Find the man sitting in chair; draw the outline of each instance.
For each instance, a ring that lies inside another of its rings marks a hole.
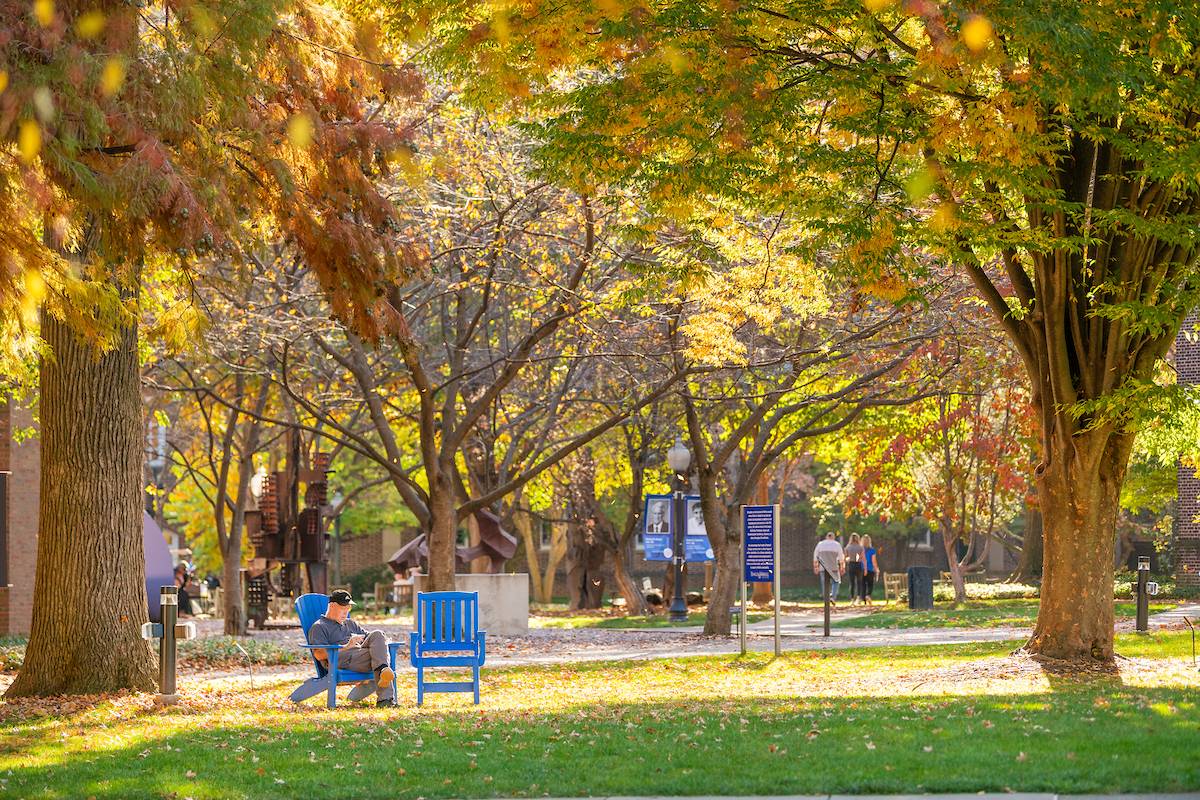
[[[338,669],[363,672],[373,672],[376,676],[377,704],[392,704],[395,676],[389,665],[388,648],[384,634],[377,630],[369,633],[348,617],[353,603],[350,593],[344,590],[336,590],[329,595],[329,605],[326,613],[315,622],[308,633],[309,644],[314,646],[329,645],[344,645],[338,652]],[[328,655],[326,651],[319,649],[313,651],[315,657],[328,667]]]

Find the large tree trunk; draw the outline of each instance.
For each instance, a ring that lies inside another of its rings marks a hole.
[[[730,612],[741,578],[740,547],[740,538],[738,534],[729,535],[723,524],[720,548],[714,548],[716,563],[714,586],[708,603],[704,632],[708,635],[728,635],[731,630],[731,617]]]
[[[458,522],[453,493],[446,470],[440,470],[430,484],[429,497],[430,524],[427,537],[429,573],[428,591],[455,591],[456,545]]]
[[[642,593],[635,583],[626,566],[623,547],[619,546],[613,552],[613,577],[618,589],[625,601],[626,613],[633,615],[648,615],[649,610]]]
[[[1114,621],[1113,588],[1116,522],[1119,511],[1119,495],[1129,456],[1130,438],[1102,430],[1080,432],[1065,443],[1054,437],[1047,461],[1039,468],[1038,487],[1043,520],[1044,559],[1040,609],[1035,630],[1025,649],[1029,651],[1054,658],[1107,660],[1113,657]]]
[[[943,544],[955,597],[955,603],[962,603],[966,601],[965,582],[963,572],[963,566],[959,560],[957,545],[960,539],[958,533],[952,530],[947,520],[943,519],[941,523]]]
[[[223,554],[222,598],[224,618],[224,634],[231,636],[245,636],[247,632],[247,623],[241,572],[242,550],[241,535],[230,536],[226,550]]]
[[[715,480],[710,472],[701,472],[699,479],[699,490],[706,528],[714,552],[716,564],[713,589],[708,599],[704,633],[708,635],[729,635],[731,628],[730,608],[741,581],[740,530],[735,518],[719,500]]]
[[[1043,541],[1042,518],[1040,509],[1032,505],[1027,505],[1025,512],[1025,524],[1018,564],[1010,579],[1022,583],[1030,584],[1039,579],[1043,557]]]
[[[594,534],[595,521],[589,518],[574,520],[568,527],[567,574],[569,610],[596,609],[602,606],[604,586],[603,566],[605,558],[605,549]]]
[[[550,602],[549,598],[544,596],[544,585],[540,562],[540,547],[533,534],[533,519],[526,502],[522,497],[513,509],[513,522],[520,536],[525,549],[526,565],[530,578],[534,603],[545,604]]]
[[[98,693],[123,689],[152,690],[156,684],[154,659],[148,642],[141,638],[140,626],[148,620],[143,542],[143,492],[141,484],[143,447],[136,325],[122,329],[115,348],[104,353],[78,337],[67,325],[44,313],[41,332],[52,352],[42,361],[40,379],[41,470],[39,532],[32,629],[22,669],[7,694],[11,696]]]

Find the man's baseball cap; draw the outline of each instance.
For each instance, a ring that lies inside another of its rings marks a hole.
[[[330,603],[346,606],[350,606],[354,605],[351,595],[347,590],[336,590],[329,595]]]

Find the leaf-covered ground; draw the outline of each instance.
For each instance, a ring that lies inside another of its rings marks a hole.
[[[0,705],[0,797],[102,798],[453,797],[644,794],[766,794],[847,792],[1022,790],[1159,792],[1200,788],[1200,714],[1187,634],[1165,633],[1149,637],[1119,637],[1121,658],[1113,671],[1078,674],[1011,652],[1013,643],[792,653],[776,660],[763,654],[485,670],[484,703],[476,709],[465,695],[434,695],[421,710],[413,704],[412,675],[401,673],[401,708],[347,707],[329,713],[316,700],[294,709],[285,699],[291,684],[204,679],[201,675],[181,679],[182,704],[157,710],[148,696],[13,701]]]
[[[912,611],[894,606],[881,608],[872,606],[868,615],[838,620],[832,623],[834,627],[852,629],[877,628],[960,628],[1034,627],[1040,604],[1035,600],[1007,600],[969,600],[963,604],[939,603],[930,611]],[[1117,619],[1134,618],[1137,606],[1131,602],[1119,602],[1114,605]],[[1150,613],[1154,614],[1174,607],[1174,603],[1155,603],[1150,605]],[[842,611],[850,607],[842,604]]]
[[[706,617],[705,612],[691,612],[685,622],[671,622],[668,616],[663,614],[640,616],[612,615],[608,616],[583,613],[554,616],[545,615],[531,618],[530,627],[536,629],[569,629],[590,628],[613,629],[688,627],[697,627],[705,625]],[[750,612],[747,620],[752,623],[768,619],[771,615],[764,612]]]

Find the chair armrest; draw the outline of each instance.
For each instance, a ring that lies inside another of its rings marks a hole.
[[[419,657],[420,653],[420,641],[419,634],[415,631],[410,631],[410,662],[415,663],[415,659]]]
[[[478,664],[483,667],[486,657],[486,631],[478,631],[477,648]]]
[[[321,645],[301,644],[300,648],[310,650],[312,655],[318,666],[318,675],[322,666],[322,659],[317,655],[317,651],[325,653],[327,657],[323,660],[327,662],[323,667],[331,674],[336,677],[338,661],[338,651],[344,647],[344,645]]]

